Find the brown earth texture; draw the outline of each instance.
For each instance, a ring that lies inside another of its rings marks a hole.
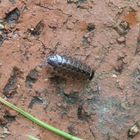
[[[0,96],[12,103],[20,107],[40,119],[62,130],[78,137],[84,140],[140,140],[140,51],[140,0],[0,0]],[[43,140],[64,140],[63,138],[47,130],[41,128],[14,111],[5,106],[0,103],[0,140],[28,140],[27,135],[31,135]],[[65,70],[60,74],[48,71],[47,59],[49,55],[57,55],[55,54],[70,56],[77,59],[90,66],[95,72],[93,79],[89,81],[67,72],[64,75]]]

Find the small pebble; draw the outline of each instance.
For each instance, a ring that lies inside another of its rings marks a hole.
[[[38,66],[34,69],[38,72],[39,72],[43,69],[39,66]]]
[[[118,43],[124,43],[126,40],[124,36],[122,36],[117,39]]]
[[[117,75],[115,74],[112,75],[113,78],[117,78]]]
[[[139,133],[140,129],[139,130],[139,125],[137,123],[135,124],[129,129],[128,133],[128,137],[131,137],[132,138]]]
[[[63,105],[61,103],[57,103],[57,106],[60,107]]]
[[[50,79],[47,78],[43,80],[45,81],[46,82]]]
[[[5,27],[1,22],[0,24],[0,30],[4,30],[5,28]]]
[[[3,134],[10,134],[10,132],[5,126],[4,129]]]

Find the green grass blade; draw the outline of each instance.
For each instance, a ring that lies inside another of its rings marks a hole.
[[[71,135],[70,134],[56,128],[38,119],[25,111],[20,108],[19,108],[11,103],[0,97],[0,102],[13,109],[24,116],[25,117],[32,121],[33,122],[46,129],[50,131],[55,133],[56,134],[65,138],[69,140],[83,140],[79,138]]]
[[[38,140],[40,139],[34,137],[30,135],[28,135],[28,139],[29,138],[28,140]]]

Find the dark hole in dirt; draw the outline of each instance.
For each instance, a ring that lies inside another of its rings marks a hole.
[[[4,116],[5,119],[9,122],[15,121],[16,120],[16,116],[11,116],[7,114],[7,115]]]
[[[13,69],[10,77],[7,84],[6,85],[3,90],[3,94],[8,98],[9,98],[13,97],[16,92],[17,86],[17,80],[18,76],[22,73],[21,72],[17,67],[14,67]]]
[[[30,28],[30,30],[31,34],[35,36],[39,36],[42,32],[44,28],[44,24],[42,20],[31,30]]]
[[[18,8],[16,8],[14,9],[8,13],[6,14],[5,21],[10,24],[18,23],[17,22],[20,16],[20,12]]]
[[[87,27],[87,30],[90,32],[94,30],[95,29],[95,25],[93,23],[89,23]]]
[[[79,100],[79,93],[77,92],[73,92],[69,94],[65,94],[64,92],[64,97],[65,101],[69,104],[76,104]]]
[[[86,112],[83,106],[84,105],[79,105],[78,109],[77,110],[77,115],[78,119],[83,120],[88,120],[88,119],[90,116],[87,111]]]
[[[2,117],[8,121],[6,122],[11,122],[16,120],[16,115],[15,114],[11,114],[8,110],[5,111],[5,115]]]
[[[57,84],[61,84],[66,82],[66,79],[60,76],[52,76],[54,77],[50,77],[51,82]]]
[[[26,84],[26,85],[28,88],[32,88],[32,85],[37,81],[38,77],[38,72],[34,69],[30,71],[26,78],[26,82],[25,80]]]
[[[32,109],[35,103],[36,104],[43,104],[43,102],[42,98],[35,96],[34,96],[29,105],[29,106],[27,107]]]

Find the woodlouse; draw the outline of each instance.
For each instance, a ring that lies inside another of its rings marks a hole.
[[[47,62],[50,65],[55,69],[58,69],[72,72],[82,74],[87,79],[91,80],[93,78],[94,74],[94,70],[93,70],[88,66],[75,58],[70,57],[70,56],[61,55],[55,54],[57,55],[52,55],[48,57]]]

